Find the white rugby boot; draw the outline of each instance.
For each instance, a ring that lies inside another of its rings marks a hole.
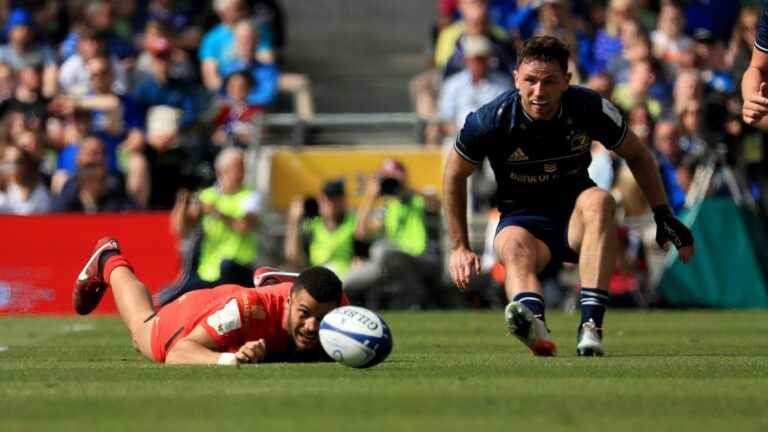
[[[506,306],[504,313],[505,317],[510,333],[516,337],[528,347],[535,356],[556,356],[556,345],[550,340],[549,333],[544,323],[539,319],[522,303],[513,301]]]
[[[578,333],[577,352],[577,356],[604,356],[604,350],[600,330],[591,318],[590,320],[582,324]]]

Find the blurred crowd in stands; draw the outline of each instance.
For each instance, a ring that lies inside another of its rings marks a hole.
[[[0,1],[0,105],[0,152],[3,162],[0,180],[0,213],[29,214],[52,212],[109,212],[137,209],[172,209],[179,189],[194,189],[214,182],[213,158],[228,146],[247,148],[259,137],[259,118],[281,91],[294,94],[299,116],[311,117],[314,111],[306,76],[280,70],[284,34],[282,10],[274,0],[218,0],[202,2],[179,0],[68,0]]]
[[[243,182],[248,168],[244,151],[259,141],[262,114],[273,106],[278,92],[289,94],[297,119],[307,121],[315,115],[308,76],[281,69],[285,35],[283,12],[278,0],[69,0],[0,1],[0,139],[0,213],[24,215],[57,212],[115,212],[146,209],[172,210],[172,224],[184,241],[186,275],[165,291],[165,302],[179,292],[215,282],[248,282],[251,267],[263,263],[255,231],[265,207],[261,196]],[[750,60],[760,10],[758,1],[708,0],[437,0],[428,66],[408,83],[413,109],[420,119],[419,141],[426,147],[449,147],[467,114],[511,88],[517,48],[532,35],[554,35],[570,45],[573,83],[591,87],[623,110],[631,128],[655,153],[671,206],[679,212],[696,186],[696,168],[707,165],[732,169],[737,187],[763,210],[768,202],[764,136],[740,121],[739,81]],[[330,181],[312,201],[299,196],[287,215],[283,263],[295,269],[309,264],[330,266],[344,277],[353,295],[375,308],[385,295],[407,291],[408,296],[390,295],[403,307],[435,306],[434,279],[442,276],[439,204],[434,193],[411,190],[404,165],[393,158],[372,178],[359,211],[347,208],[344,183]],[[648,286],[653,280],[646,257],[652,253],[652,216],[626,166],[596,144],[590,173],[598,185],[613,192],[620,205],[622,250],[610,288],[618,300],[624,294],[629,304],[646,304]],[[493,182],[486,169],[472,178],[471,207],[493,229]],[[476,285],[500,287],[503,271],[489,252]],[[547,275],[554,302],[561,301],[565,291],[558,275]],[[471,300],[477,305],[500,304],[486,289]],[[371,292],[372,287],[392,287],[392,291]]]

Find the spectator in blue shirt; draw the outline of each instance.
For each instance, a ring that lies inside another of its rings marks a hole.
[[[221,22],[204,35],[198,54],[201,62],[201,69],[203,84],[209,91],[217,91],[221,88],[223,80],[220,69],[221,64],[225,59],[225,55],[235,43],[234,26],[237,22],[248,17],[248,12],[242,0],[214,0],[214,9],[219,17]],[[262,26],[261,33],[259,51],[271,53],[272,47],[267,29]]]
[[[196,119],[199,113],[194,89],[186,83],[172,78],[170,74],[172,47],[169,40],[157,40],[150,51],[152,55],[152,75],[136,86],[133,96],[145,109],[159,105],[164,105],[176,108],[181,110],[180,127],[190,126]]]
[[[8,43],[0,46],[0,62],[8,64],[17,71],[26,68],[42,69],[42,94],[47,97],[51,97],[57,93],[57,74],[58,69],[53,50],[47,45],[37,42],[31,14],[25,9],[17,8],[12,11],[6,23],[6,31],[8,35]]]
[[[250,77],[253,84],[247,98],[248,105],[265,107],[273,102],[278,90],[278,80],[279,72],[274,63],[265,64],[261,63],[255,58],[254,54],[258,39],[257,31],[252,22],[248,20],[242,20],[235,25],[235,43],[233,47],[231,57],[225,62],[220,65],[221,75],[226,77],[236,72],[246,72]]]

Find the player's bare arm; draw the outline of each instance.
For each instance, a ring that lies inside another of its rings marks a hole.
[[[668,204],[666,196],[655,159],[649,150],[643,145],[632,131],[629,131],[621,145],[614,151],[624,158],[637,182],[654,212],[654,217],[657,224],[657,232],[656,239],[660,246],[666,250],[669,242],[673,243],[678,250],[680,258],[686,264],[694,254],[693,237],[687,227],[674,217]]]
[[[480,271],[480,262],[478,257],[470,248],[468,236],[466,207],[467,203],[467,179],[478,167],[464,159],[455,150],[451,150],[444,171],[444,184],[445,198],[443,207],[451,243],[451,254],[449,262],[449,271],[452,281],[462,290],[466,290],[471,275]]]
[[[657,167],[657,163],[652,153],[641,143],[636,135],[630,129],[627,133],[623,141],[614,151],[627,162],[627,164],[651,207],[655,207],[668,204],[663,184]]]
[[[742,97],[744,101],[742,109],[742,118],[746,123],[760,128],[764,130],[768,130],[768,118],[765,117],[768,112],[768,54],[753,47],[752,55],[749,67],[744,73],[741,84],[741,89]]]
[[[222,354],[212,338],[200,324],[192,332],[183,339],[179,340],[168,353],[165,363],[170,364],[221,364]],[[237,364],[250,363],[255,363],[263,360],[266,355],[266,347],[263,339],[247,342],[240,347],[238,351],[234,354]]]
[[[201,325],[198,325],[191,333],[176,343],[167,354],[165,363],[170,364],[217,364],[222,353],[216,351],[217,347],[214,341]]]

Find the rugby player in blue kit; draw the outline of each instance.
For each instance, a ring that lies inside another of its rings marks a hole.
[[[763,1],[763,6],[756,33],[756,37],[749,66],[742,77],[741,90],[743,100],[742,113],[742,118],[745,123],[768,131],[768,5],[768,1]]]
[[[497,200],[501,215],[493,245],[497,256],[506,269],[505,290],[510,302],[504,310],[509,331],[526,344],[535,355],[550,356],[557,352],[545,324],[545,309],[538,274],[565,261],[579,263],[581,319],[577,334],[577,355],[598,356],[603,354],[602,331],[603,316],[608,299],[608,286],[617,248],[614,199],[609,193],[595,186],[586,173],[591,160],[590,147],[593,139],[624,158],[652,208],[657,226],[656,241],[665,249],[670,241],[676,246],[683,262],[688,262],[694,253],[692,233],[671,213],[654,157],[630,130],[619,112],[611,103],[589,89],[569,85],[570,75],[567,71],[569,51],[557,38],[543,36],[529,39],[520,50],[517,69],[514,74],[516,89],[505,93],[469,115],[447,160],[444,173],[445,215],[452,244],[449,269],[453,282],[462,290],[466,289],[470,277],[480,269],[479,258],[469,247],[466,217],[467,179],[487,157],[498,183]]]

